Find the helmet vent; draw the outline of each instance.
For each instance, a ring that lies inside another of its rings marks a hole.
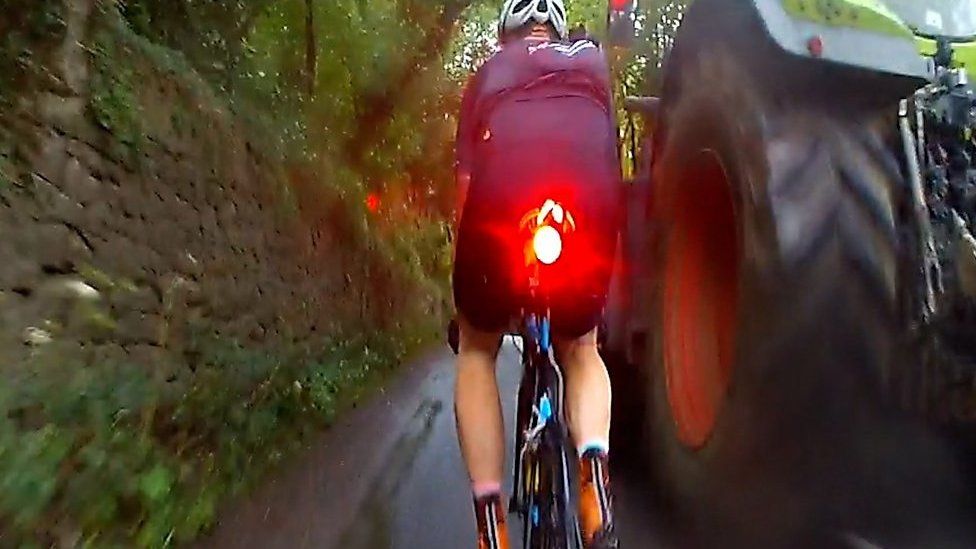
[[[566,15],[562,8],[562,6],[558,3],[553,3],[553,9],[557,14],[559,18],[565,19]]]
[[[566,22],[566,9],[562,0],[507,0],[502,10],[498,25],[498,30],[503,43],[513,33],[522,27],[530,24],[533,20],[537,23],[549,23],[560,39],[565,39],[568,33]]]

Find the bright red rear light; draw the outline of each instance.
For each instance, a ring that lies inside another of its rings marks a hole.
[[[537,229],[533,237],[533,250],[538,261],[546,265],[551,265],[558,260],[562,252],[562,239],[560,233],[554,227],[545,224]]]

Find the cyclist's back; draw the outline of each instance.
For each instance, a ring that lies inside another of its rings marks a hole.
[[[507,548],[501,487],[505,443],[494,368],[500,337],[519,310],[528,286],[520,231],[522,215],[552,198],[574,216],[576,229],[564,243],[557,268],[560,286],[548,301],[555,347],[566,375],[566,405],[569,428],[578,453],[580,486],[577,512],[586,549],[615,548],[608,473],[610,389],[605,367],[596,349],[596,329],[605,301],[616,238],[621,189],[616,130],[608,66],[602,51],[592,41],[559,42],[568,35],[563,0],[506,0],[499,23],[499,37],[504,46],[476,72],[464,93],[457,137],[457,170],[461,210],[453,277],[460,332],[455,408],[460,443],[472,484],[481,549]]]
[[[565,172],[577,174],[572,184],[583,187],[603,187],[598,196],[608,196],[613,186],[618,184],[619,172],[616,156],[616,136],[608,70],[604,55],[592,41],[582,40],[573,43],[541,42],[523,39],[509,43],[484,64],[473,78],[465,95],[458,134],[458,169],[470,173],[477,190],[490,193],[493,197],[512,188],[542,192],[553,185],[550,176]],[[538,197],[524,197],[525,204],[536,202]]]
[[[578,298],[569,311],[559,299],[553,313],[554,328],[569,337],[578,337],[591,329],[602,306],[615,238],[619,205],[620,179],[608,68],[603,53],[589,39],[571,43],[524,40],[511,42],[487,61],[473,78],[465,94],[457,143],[458,170],[470,174],[471,185],[464,209],[459,237],[455,294],[459,308],[476,327],[485,330],[499,330],[514,312],[521,279],[512,278],[519,273],[511,268],[521,250],[517,240],[518,220],[524,212],[552,197],[574,214],[588,250],[573,255],[587,260],[571,262],[576,286],[565,290]]]

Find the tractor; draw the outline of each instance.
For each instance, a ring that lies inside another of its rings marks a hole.
[[[626,215],[609,302],[604,350],[615,387],[613,447],[633,451],[650,481],[648,491],[684,526],[679,546],[734,547],[976,547],[976,455],[972,425],[976,422],[976,101],[971,83],[976,76],[976,0],[692,0],[665,61],[659,97],[629,99],[628,107],[644,116],[649,129],[641,175],[627,185]]]

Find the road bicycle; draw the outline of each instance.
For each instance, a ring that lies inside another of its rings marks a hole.
[[[519,336],[523,371],[518,393],[515,433],[516,441],[513,493],[508,511],[518,515],[523,525],[522,537],[524,549],[566,549],[582,547],[582,537],[572,501],[576,479],[569,465],[569,436],[564,414],[565,386],[563,372],[556,362],[552,346],[548,280],[553,276],[552,268],[563,254],[563,242],[576,228],[572,214],[551,198],[539,208],[527,213],[520,222],[520,236],[524,241],[524,252],[527,292],[514,335]],[[458,336],[456,322],[452,322],[449,338],[456,353]]]

